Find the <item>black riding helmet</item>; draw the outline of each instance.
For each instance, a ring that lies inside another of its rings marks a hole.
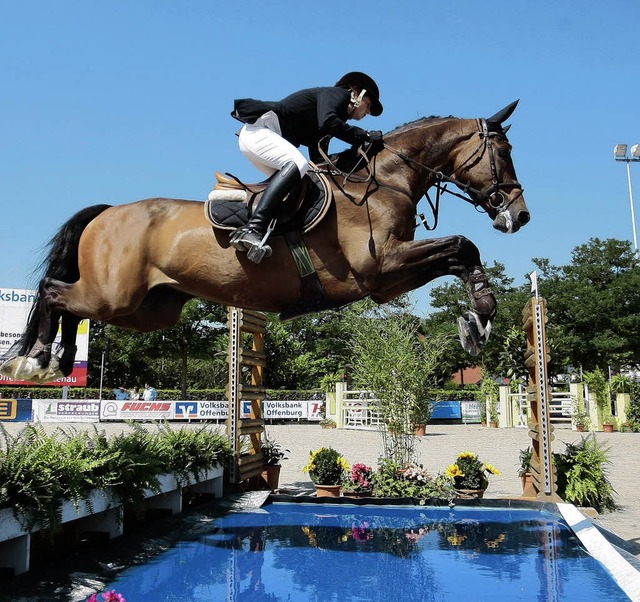
[[[356,87],[362,90],[366,90],[366,95],[372,100],[370,114],[373,116],[379,116],[383,111],[383,107],[379,99],[379,90],[377,84],[371,77],[364,73],[360,72],[349,72],[339,79],[334,86],[339,87]]]

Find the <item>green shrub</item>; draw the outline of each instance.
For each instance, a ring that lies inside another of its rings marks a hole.
[[[610,449],[601,447],[592,433],[576,444],[567,443],[565,453],[554,453],[553,457],[556,469],[557,493],[564,500],[579,506],[590,506],[599,511],[611,511],[617,509],[613,496],[615,492],[606,475],[606,466],[609,462],[607,455]]]
[[[186,429],[172,430],[166,425],[153,434],[136,423],[131,423],[132,431],[116,435],[109,440],[95,428],[93,433],[57,430],[52,434],[47,434],[41,425],[29,425],[12,437],[0,423],[0,433],[3,440],[0,449],[0,507],[12,508],[15,516],[30,530],[37,528],[48,529],[54,532],[60,528],[63,502],[71,501],[77,506],[83,500],[88,503],[91,490],[112,488],[126,508],[138,508],[144,499],[147,488],[158,492],[160,474],[175,473],[179,483],[184,484],[190,477],[199,478],[199,472],[218,466],[225,466],[231,456],[228,440],[220,434],[202,429]]]

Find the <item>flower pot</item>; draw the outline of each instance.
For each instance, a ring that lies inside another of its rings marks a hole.
[[[424,424],[420,424],[415,427],[415,435],[418,436],[425,436],[426,432],[426,425]]]
[[[489,425],[491,429],[492,428],[498,428],[498,425],[496,421],[490,421]]]
[[[576,431],[579,432],[585,432],[585,425],[582,423],[577,423],[576,426]]]
[[[481,423],[481,427],[485,427],[487,426],[487,422],[486,420],[482,420]]]
[[[340,497],[341,491],[341,485],[323,485],[315,484],[316,494],[317,497]]]
[[[279,481],[279,477],[281,466],[279,465],[263,465],[263,471],[261,474],[262,479],[266,482],[268,486],[271,491],[278,489]]]
[[[456,497],[464,499],[476,499],[483,498],[484,490],[482,489],[456,489]]]
[[[527,486],[531,484],[532,482],[532,474],[529,472],[527,472],[521,476],[522,486],[523,492],[525,492],[527,488]]]
[[[604,432],[610,433],[614,432],[614,425],[612,424],[606,423],[602,425],[603,427]]]

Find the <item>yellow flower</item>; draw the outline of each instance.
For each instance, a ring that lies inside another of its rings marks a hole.
[[[446,468],[446,474],[447,476],[452,478],[459,477],[463,477],[465,476],[463,472],[462,472],[457,464],[453,464]]]
[[[347,471],[350,471],[351,468],[349,464],[346,460],[345,458],[341,457],[338,458],[338,463],[340,467]]]
[[[487,463],[484,466],[484,470],[485,470],[491,474],[500,476],[502,473],[495,467],[491,464]]]
[[[447,539],[452,545],[457,546],[461,545],[466,539],[466,535],[464,535],[455,534],[448,537],[447,538]]]
[[[477,455],[475,453],[468,451],[464,451],[466,452],[461,453],[458,455],[458,459],[470,459],[474,460],[477,459]]]

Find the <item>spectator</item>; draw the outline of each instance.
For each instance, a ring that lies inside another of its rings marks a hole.
[[[129,398],[129,394],[125,388],[123,387],[119,387],[113,390],[115,397],[116,400],[128,400]]]
[[[133,388],[129,390],[129,398],[136,401],[140,399],[140,394],[139,390],[137,386],[134,386]]]
[[[143,400],[147,401],[151,401],[156,400],[157,396],[157,392],[155,388],[151,386],[147,383],[145,383],[145,389],[143,395]]]

